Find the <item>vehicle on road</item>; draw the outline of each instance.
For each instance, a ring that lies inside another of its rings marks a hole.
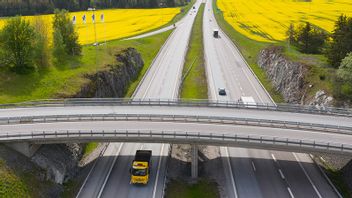
[[[150,150],[137,150],[135,156],[134,160],[133,160],[131,169],[130,170],[131,174],[131,178],[130,183],[133,184],[147,184],[148,182],[151,169],[151,161],[152,151]]]
[[[193,6],[193,9],[195,9],[195,6]]]
[[[240,100],[239,98],[239,103],[243,104],[248,107],[253,107],[257,105],[253,97],[249,96],[241,96]]]
[[[218,29],[214,29],[213,32],[213,34],[214,38],[218,38],[219,36],[219,30]]]
[[[218,91],[219,95],[226,96],[227,94],[225,88],[219,88]]]

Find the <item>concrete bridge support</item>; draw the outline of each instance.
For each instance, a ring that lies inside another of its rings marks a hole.
[[[28,143],[24,142],[26,143],[9,143],[5,145],[15,150],[28,157],[32,157],[36,151],[40,148],[41,145],[39,144],[34,144]]]
[[[198,146],[194,144],[192,144],[191,147],[192,147],[191,152],[192,152],[191,165],[191,178],[193,179],[197,179],[198,175]]]

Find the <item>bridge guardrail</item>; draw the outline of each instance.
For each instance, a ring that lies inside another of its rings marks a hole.
[[[309,149],[320,150],[326,152],[335,152],[348,153],[352,154],[352,144],[343,144],[331,142],[323,142],[311,140],[307,140],[283,138],[272,136],[245,135],[233,134],[219,134],[209,133],[191,132],[169,131],[146,131],[126,130],[96,131],[90,131],[73,130],[69,131],[37,131],[22,133],[0,134],[0,142],[6,143],[24,141],[40,143],[45,142],[49,143],[52,142],[67,142],[80,140],[83,141],[97,140],[106,141],[115,141],[146,142],[150,141],[155,142],[161,142],[172,143],[180,141],[186,143],[207,144],[211,144],[215,145],[219,144],[246,145],[253,144],[268,145],[274,147],[296,147],[303,150]]]
[[[77,114],[75,115],[60,115],[38,116],[8,117],[10,118],[0,118],[0,125],[12,124],[35,123],[58,122],[69,122],[92,121],[154,121],[171,122],[169,121],[178,122],[186,122],[209,123],[214,123],[229,124],[253,126],[277,128],[283,128],[288,129],[301,130],[318,131],[328,133],[333,133],[348,134],[352,135],[352,127],[343,126],[335,125],[330,125],[310,123],[286,121],[259,119],[247,118],[229,117],[207,116],[191,116],[179,115],[147,114]]]
[[[110,105],[138,105],[142,106],[146,105],[151,106],[179,106],[202,107],[211,107],[234,108],[244,109],[263,110],[279,111],[288,112],[305,113],[318,114],[335,115],[346,116],[352,117],[352,109],[348,109],[331,107],[326,107],[306,106],[290,104],[280,104],[272,105],[274,104],[257,103],[256,105],[250,104],[245,104],[235,101],[226,101],[204,100],[194,100],[172,99],[165,100],[161,99],[141,99],[119,98],[71,98],[67,99],[52,99],[31,101],[19,103],[1,104],[0,108],[23,107],[27,107],[60,106],[74,106],[78,105],[82,106],[87,105],[91,106]]]

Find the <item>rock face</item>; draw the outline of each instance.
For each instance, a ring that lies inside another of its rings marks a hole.
[[[96,73],[96,74],[86,76],[89,80],[89,82],[83,86],[79,92],[72,97],[80,97],[84,98],[95,97],[123,97],[131,81],[136,79],[144,63],[140,54],[133,48],[127,48],[115,55],[117,61],[111,65],[107,65],[105,69]],[[46,171],[46,178],[60,184],[70,179],[76,175],[79,170],[78,166],[82,156],[83,146],[82,144],[53,144],[51,145],[43,145],[34,155],[31,159],[34,163]]]
[[[281,47],[269,47],[260,51],[258,61],[258,65],[265,70],[268,77],[271,81],[276,90],[282,94],[286,102],[291,103],[300,103],[302,97],[305,84],[304,78],[307,70],[303,64],[295,62],[288,60],[283,56],[282,52],[283,48]]]
[[[116,63],[108,65],[106,67],[103,71],[99,71],[96,74],[85,76],[91,81],[81,88],[81,91],[74,97],[93,97],[97,98],[108,97],[123,97],[131,81],[135,80],[138,76],[138,75],[144,64],[141,56],[136,49],[132,48],[128,48],[115,55]]]
[[[74,144],[61,144],[43,145],[34,155],[31,160],[40,167],[46,171],[46,179],[52,180],[56,183],[61,184],[76,175],[79,169],[77,166],[82,156],[82,146],[78,144],[72,143]]]

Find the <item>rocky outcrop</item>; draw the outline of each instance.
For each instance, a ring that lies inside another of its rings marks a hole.
[[[78,144],[73,143],[71,144],[59,144],[43,145],[32,157],[32,161],[37,165],[46,171],[46,179],[53,181],[56,183],[61,184],[76,175],[79,169],[78,164],[82,156],[82,146]]]
[[[305,86],[305,82],[304,80],[307,69],[303,64],[291,61],[284,57],[282,53],[283,49],[282,47],[278,47],[269,47],[262,50],[260,52],[258,60],[258,64],[261,68],[265,70],[268,77],[271,81],[275,89],[282,94],[286,102],[291,103],[300,103],[303,95],[303,91]]]
[[[333,97],[329,96],[324,90],[321,90],[317,91],[314,97],[314,98],[309,101],[308,105],[313,105],[317,108],[320,109],[325,107],[326,106],[332,106],[333,104]]]
[[[115,56],[115,62],[106,66],[103,70],[91,75],[87,75],[88,83],[82,86],[81,90],[76,94],[71,97],[80,97],[84,98],[95,97],[123,97],[131,81],[135,80],[144,64],[141,55],[133,48],[128,48],[118,52]],[[80,169],[79,164],[82,156],[83,144],[54,144],[50,145],[44,145],[32,156],[31,161],[46,171],[46,178],[60,184],[74,177]]]
[[[97,98],[106,97],[123,97],[131,81],[135,80],[138,76],[138,75],[144,64],[141,56],[136,49],[132,48],[128,48],[115,55],[116,59],[116,63],[107,65],[105,69],[96,73],[92,75],[87,75],[86,78],[89,79],[88,83],[83,86],[82,87],[79,93],[76,94],[75,97],[93,97]]]

